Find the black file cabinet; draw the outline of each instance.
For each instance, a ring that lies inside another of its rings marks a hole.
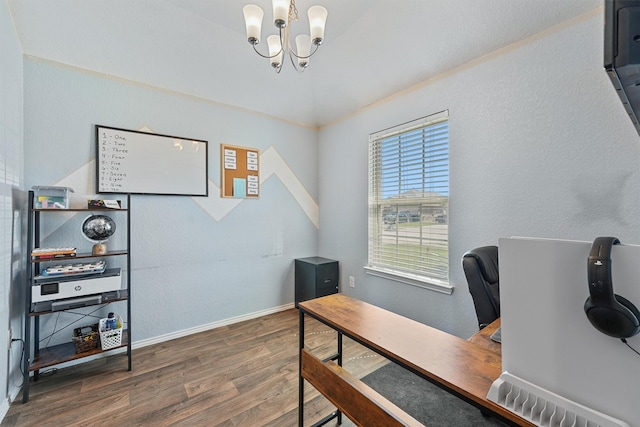
[[[310,257],[306,258],[295,259],[295,304],[297,308],[299,302],[336,293],[340,290],[338,281],[339,275],[339,270],[338,261],[333,260],[320,257]]]

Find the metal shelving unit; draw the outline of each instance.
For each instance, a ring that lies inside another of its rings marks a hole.
[[[131,260],[130,246],[131,228],[131,194],[126,194],[126,207],[119,209],[96,208],[78,209],[40,209],[34,207],[34,192],[30,190],[28,205],[28,238],[26,255],[28,268],[26,283],[26,301],[24,313],[24,336],[23,379],[23,403],[27,403],[29,399],[30,378],[32,371],[34,382],[38,380],[41,369],[59,364],[92,356],[105,352],[111,352],[125,347],[128,360],[128,370],[132,370],[131,343]],[[127,328],[123,330],[121,345],[104,350],[99,347],[80,353],[76,353],[76,347],[72,341],[48,347],[40,348],[40,317],[68,310],[33,312],[32,307],[32,295],[31,288],[35,282],[35,278],[44,264],[61,263],[83,259],[109,258],[110,257],[126,257],[126,295],[91,305],[99,306],[121,301],[127,301]],[[67,259],[54,258],[50,259],[33,259],[31,255],[33,249],[41,244],[40,227],[43,216],[60,214],[67,212],[96,212],[126,215],[126,249],[110,251],[102,255],[94,255],[90,253],[78,253],[75,257]]]

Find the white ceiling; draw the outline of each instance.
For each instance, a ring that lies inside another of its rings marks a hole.
[[[265,0],[7,0],[24,54],[191,95],[212,101],[266,114],[311,127],[326,125],[397,92],[577,16],[602,6],[602,0],[296,0],[301,20],[291,26],[293,32],[308,32],[306,11],[312,4],[321,4],[329,10],[324,43],[306,71],[299,75],[287,61],[279,75],[273,71],[266,60],[255,54],[246,39],[242,8],[247,3],[259,4],[265,12],[260,48],[266,49],[266,36],[275,32],[272,25],[271,1]]]

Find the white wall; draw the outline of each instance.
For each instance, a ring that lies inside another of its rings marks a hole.
[[[38,60],[26,59],[24,64],[25,98],[25,188],[35,185],[69,185],[81,198],[94,191],[95,124],[136,130],[145,127],[156,133],[180,136],[209,141],[210,196],[205,200],[187,197],[165,196],[132,196],[132,335],[134,343],[160,339],[248,315],[291,306],[294,298],[293,275],[293,258],[317,255],[317,132],[261,116],[240,111],[194,98]],[[256,148],[261,151],[261,177],[269,171],[275,172],[261,185],[261,199],[237,201],[220,199],[220,143]],[[86,215],[79,214],[53,233],[45,245],[90,245],[80,233],[80,223]],[[46,316],[42,321],[44,332],[72,321],[68,316]],[[300,184],[311,201],[311,211],[315,208],[315,220],[302,208],[310,204],[287,188],[292,184]],[[68,341],[68,333],[50,342]],[[111,265],[116,266],[117,260],[109,259]],[[115,250],[118,243],[109,241]],[[125,309],[116,307],[122,315]]]
[[[0,340],[2,344],[0,354],[0,383],[3,387],[0,391],[0,420],[8,409],[9,401],[14,398],[19,390],[21,379],[19,367],[20,357],[20,343],[15,343],[6,351],[8,329],[13,328],[14,337],[21,337],[22,304],[23,262],[21,253],[23,247],[21,221],[23,217],[21,210],[23,205],[22,182],[23,166],[22,155],[23,133],[23,93],[22,52],[5,2],[0,2],[0,56],[2,64],[0,68]]]
[[[321,255],[341,260],[341,284],[351,275],[355,277],[356,288],[342,287],[345,292],[407,316],[464,337],[471,335],[477,328],[474,309],[461,266],[461,255],[475,246],[497,244],[500,237],[525,236],[588,240],[600,235],[616,235],[623,242],[640,243],[640,177],[637,172],[639,166],[640,140],[603,69],[603,16],[601,8],[545,33],[461,67],[321,131],[320,138],[320,169],[327,172],[320,175],[321,229],[319,246]],[[450,296],[366,275],[363,269],[367,261],[367,181],[368,135],[373,132],[446,109],[450,115],[450,282],[457,287]]]

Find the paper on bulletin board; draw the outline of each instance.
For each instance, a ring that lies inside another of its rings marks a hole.
[[[248,151],[247,154],[247,170],[256,171],[258,170],[258,163],[257,152]]]
[[[233,178],[233,194],[234,198],[245,198],[247,194],[246,180],[242,178]]]

